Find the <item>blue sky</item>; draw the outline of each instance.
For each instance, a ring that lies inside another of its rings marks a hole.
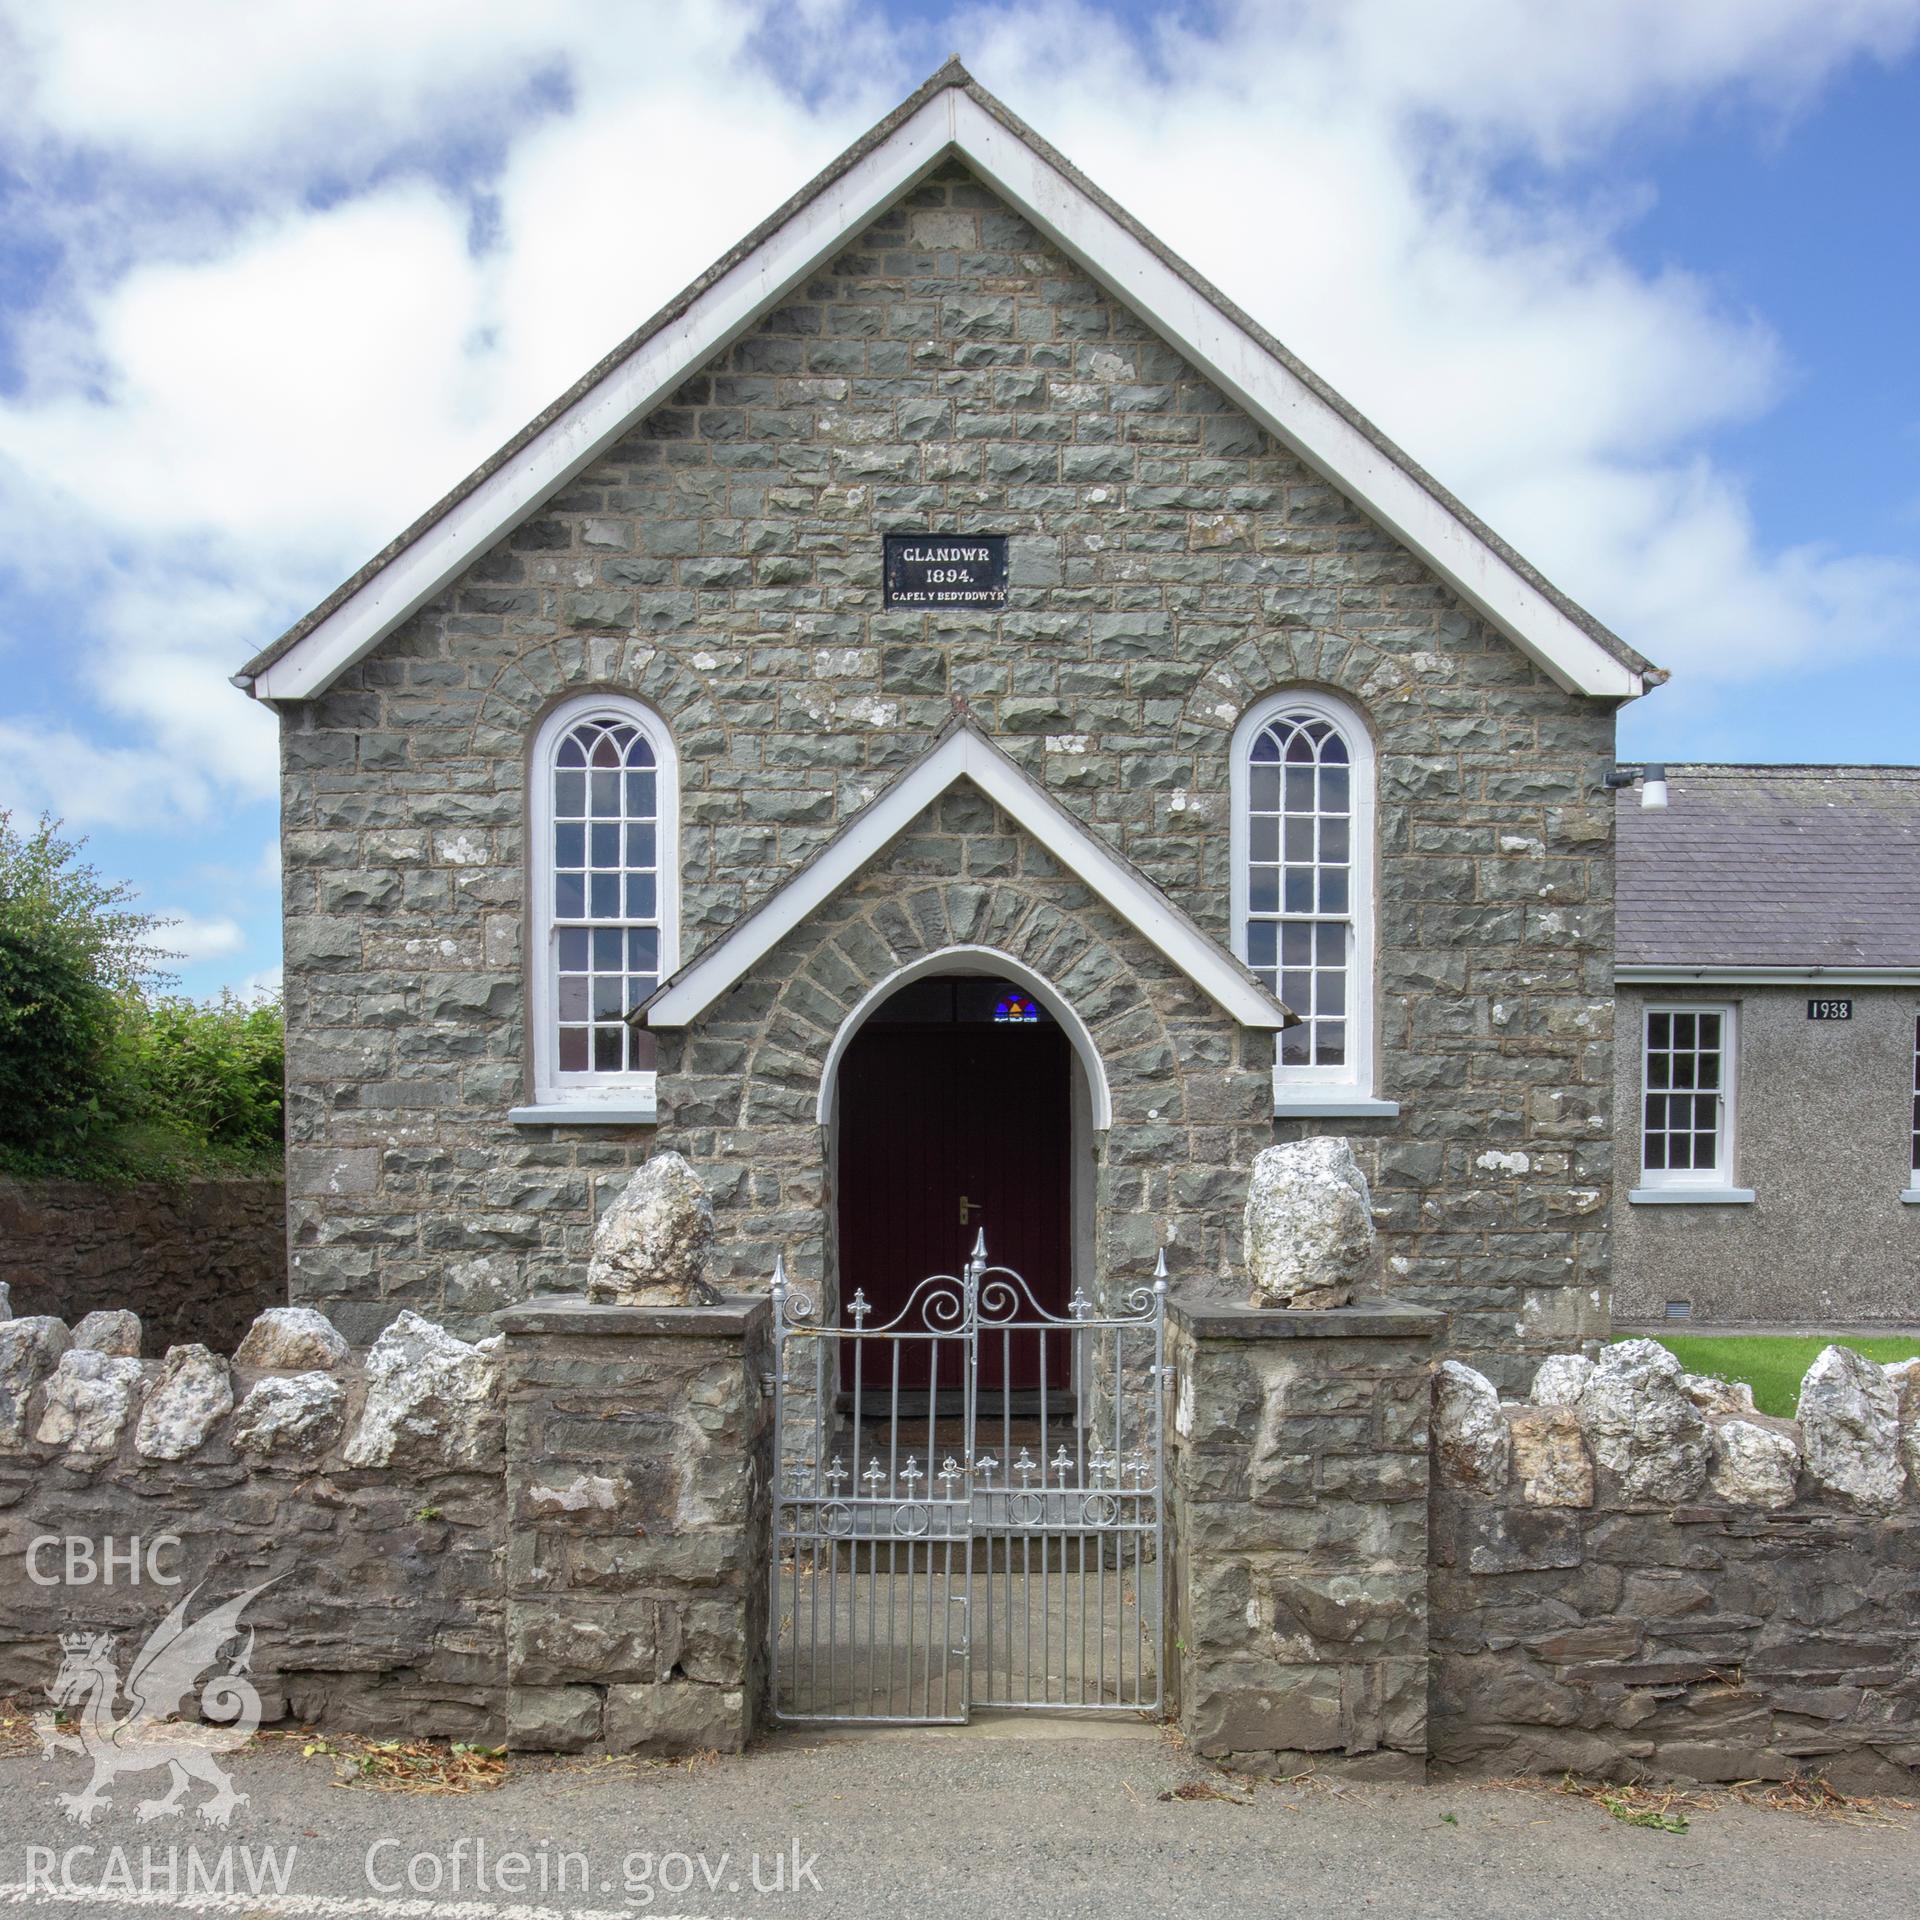
[[[225,676],[951,52],[1328,377],[1574,594],[1676,675],[1621,719],[1624,757],[1913,760],[1920,709],[1920,376],[1911,342],[1920,289],[1920,0],[1604,0],[1552,10],[1515,0],[1310,0],[1158,9],[1141,5],[579,0],[272,0],[99,0],[85,9],[0,0],[0,806],[64,814],[100,866],[176,917],[190,991],[270,981],[278,962],[272,727]]]

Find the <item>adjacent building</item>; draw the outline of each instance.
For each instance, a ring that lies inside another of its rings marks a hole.
[[[1920,1324],[1920,767],[1670,765],[1667,808],[1650,812],[1631,791],[1619,800],[1615,1120],[1623,1202],[1616,1217],[1615,1320],[1630,1324],[1664,1320],[1824,1326],[1877,1322]]]

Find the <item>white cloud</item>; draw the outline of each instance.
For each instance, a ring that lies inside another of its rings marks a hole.
[[[114,746],[57,720],[0,720],[0,808],[30,818],[47,811],[80,832],[104,825],[164,824],[182,819],[203,820],[213,813],[218,789],[231,776],[226,768],[185,766],[159,745]]]
[[[224,917],[207,918],[162,911],[159,924],[148,938],[147,945],[174,957],[183,965],[230,957],[241,952],[247,944],[246,934],[235,920]]]
[[[241,1000],[252,1003],[279,999],[283,991],[285,970],[279,965],[247,974],[231,989]]]
[[[932,36],[891,32],[868,7],[503,0],[176,0],[52,8],[0,0],[0,160],[51,184],[80,156],[104,184],[85,208],[48,187],[42,210],[68,257],[21,342],[25,388],[0,404],[0,549],[38,592],[75,601],[73,677],[95,710],[0,720],[0,794],[79,822],[170,822],[273,791],[272,721],[228,688],[225,677],[924,75]],[[1500,189],[1499,161],[1554,162],[1639,125],[1742,97],[1787,116],[1849,59],[1902,53],[1920,25],[1920,0],[1643,0],[1570,10],[1515,0],[1302,0],[1229,12],[1209,33],[1162,24],[1147,63],[1108,20],[1072,4],[964,10],[940,34],[1023,114],[1352,398],[1540,565],[1655,658],[1697,681],[1769,672],[1888,644],[1920,587],[1905,562],[1811,548],[1771,549],[1756,533],[1742,481],[1705,451],[1716,429],[1761,415],[1782,389],[1787,355],[1765,326],[1684,273],[1643,274],[1617,245],[1639,184],[1600,202],[1542,188],[1522,203]]]

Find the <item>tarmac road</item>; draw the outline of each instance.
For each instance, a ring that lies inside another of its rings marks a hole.
[[[1185,1781],[1216,1780],[1156,1728],[995,1719],[958,1732],[776,1737],[749,1754],[692,1767],[516,1759],[497,1790],[455,1795],[394,1794],[336,1787],[332,1763],[283,1743],[232,1758],[233,1784],[250,1798],[223,1833],[186,1816],[137,1821],[137,1800],[164,1791],[163,1776],[122,1777],[111,1810],[84,1829],[66,1820],[56,1798],[86,1777],[74,1758],[0,1758],[0,1909],[82,1915],[221,1913],[425,1920],[521,1920],[538,1915],[964,1916],[969,1920],[1083,1916],[1375,1915],[1413,1920],[1700,1916],[1913,1916],[1920,1911],[1920,1815],[1894,1814],[1900,1825],[1852,1825],[1731,1805],[1693,1814],[1682,1835],[1625,1826],[1584,1799],[1466,1782],[1420,1787],[1261,1784],[1236,1801],[1162,1799]]]

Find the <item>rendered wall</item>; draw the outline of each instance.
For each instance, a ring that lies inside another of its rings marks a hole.
[[[1902,1203],[1901,1193],[1915,1184],[1911,1159],[1915,1018],[1920,1012],[1920,989],[1834,988],[1854,1003],[1851,1021],[1809,1021],[1805,1006],[1816,988],[1662,989],[1622,987],[1617,1002],[1615,1116],[1621,1169],[1615,1219],[1615,1317],[1628,1325],[1661,1320],[1669,1301],[1690,1302],[1692,1321],[1713,1325],[1752,1323],[1828,1328],[1864,1323],[1920,1324],[1920,1206]],[[1737,1006],[1738,1066],[1733,1183],[1755,1194],[1750,1206],[1655,1206],[1630,1204],[1625,1195],[1638,1184],[1640,1076],[1644,1010],[1649,1000]]]

